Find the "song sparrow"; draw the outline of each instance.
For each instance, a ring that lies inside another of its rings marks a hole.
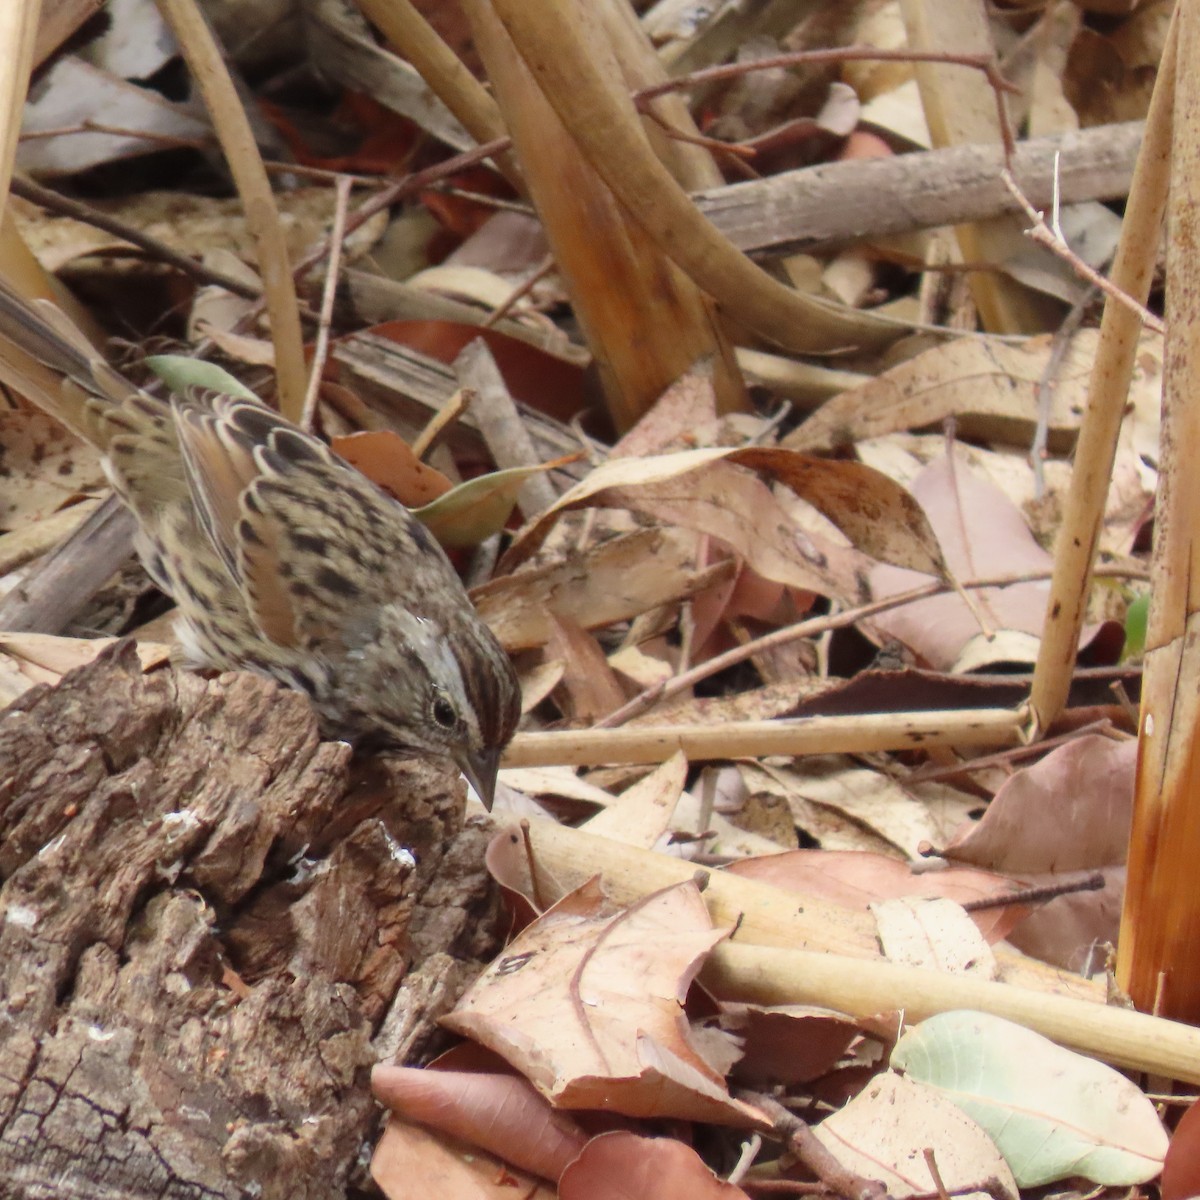
[[[45,301],[28,302],[0,280],[0,334],[25,354],[0,349],[0,378],[50,411],[100,450],[112,484],[138,522],[137,552],[152,578],[178,605],[177,635],[191,664],[259,672],[308,693],[327,733],[374,749],[447,755],[463,771],[487,806],[491,806],[499,757],[519,718],[519,686],[504,650],[476,612],[443,550],[415,517],[312,436],[258,403],[195,387],[162,401],[139,390],[108,366],[59,309]]]

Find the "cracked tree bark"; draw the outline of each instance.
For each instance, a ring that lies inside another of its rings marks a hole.
[[[0,1198],[328,1197],[346,1194],[377,1121],[366,1078],[370,1064],[394,1051],[409,1058],[430,1040],[434,1020],[473,973],[469,960],[489,946],[494,926],[483,866],[484,829],[462,827],[462,784],[430,762],[390,763],[351,773],[347,746],[319,741],[306,700],[255,676],[231,674],[212,679],[166,670],[143,675],[131,645],[124,642],[52,688],[36,687],[0,715]]]

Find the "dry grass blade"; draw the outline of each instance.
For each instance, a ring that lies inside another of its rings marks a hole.
[[[242,105],[207,22],[192,0],[158,0],[160,9],[171,26],[205,101],[245,208],[246,217],[256,243],[275,349],[280,409],[291,421],[302,421],[308,372],[305,364],[299,310],[285,238],[269,180]]]

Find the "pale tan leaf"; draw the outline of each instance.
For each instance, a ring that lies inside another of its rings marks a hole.
[[[511,566],[531,554],[542,542],[559,512],[581,506],[643,508],[639,496],[646,487],[657,487],[660,499],[687,496],[692,503],[703,502],[716,509],[726,503],[726,491],[732,489],[730,470],[717,472],[718,463],[765,473],[794,491],[833,521],[859,550],[879,559],[934,574],[942,573],[941,555],[928,523],[911,496],[890,480],[861,464],[823,459],[785,449],[752,447],[699,449],[643,458],[616,458],[603,463],[523,532],[505,560]],[[695,472],[700,478],[678,482]],[[775,577],[755,564],[762,574]]]
[[[522,933],[470,989],[444,1024],[500,1053],[556,1105],[568,1108],[602,1108],[637,1116],[676,1117],[742,1125],[755,1122],[754,1111],[729,1097],[722,1080],[689,1043],[681,1001],[708,951],[729,931],[713,929],[700,894],[690,882],[655,893],[624,911],[613,911],[594,879],[566,897]]]
[[[815,1134],[846,1168],[882,1182],[890,1196],[900,1199],[937,1190],[923,1153],[926,1148],[932,1150],[944,1188],[956,1196],[992,1177],[997,1180],[1004,1194],[1015,1199],[1018,1193],[1011,1171],[986,1133],[959,1108],[935,1091],[890,1073],[877,1077],[853,1100],[818,1126]]]
[[[946,898],[917,898],[891,899],[872,903],[871,911],[875,915],[881,944],[886,958],[895,963],[987,979],[998,978],[998,969],[994,956],[979,929],[960,905]]]
[[[1034,339],[1015,347],[995,339],[973,338],[949,342],[914,357],[861,386],[828,402],[785,440],[786,446],[810,451],[829,450],[897,431],[936,425],[953,415],[963,435],[1028,443],[1037,421],[1039,387],[1053,351],[1050,339]],[[1050,435],[1073,436],[1080,425],[1098,332],[1084,329],[1072,338],[1067,354],[1055,369],[1055,385],[1050,392]],[[1134,400],[1143,393],[1156,408],[1161,394],[1162,338],[1146,331],[1139,342],[1138,369],[1133,387]]]
[[[648,849],[652,848],[668,829],[682,793],[688,767],[687,760],[681,752],[677,752],[642,780],[628,789],[614,802],[583,825],[588,832]]]

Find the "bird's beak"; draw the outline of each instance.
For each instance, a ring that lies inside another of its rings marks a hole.
[[[501,752],[499,748],[492,748],[474,754],[466,753],[459,762],[460,768],[488,811],[492,810]]]

